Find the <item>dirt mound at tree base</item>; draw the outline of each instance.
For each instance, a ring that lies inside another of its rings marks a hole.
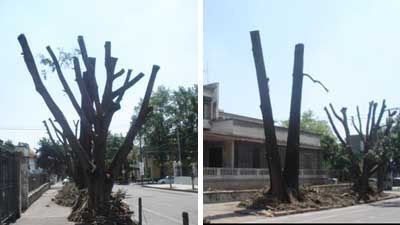
[[[104,214],[95,216],[93,211],[88,208],[88,197],[87,190],[80,190],[79,198],[76,203],[73,207],[72,211],[68,218],[69,222],[70,221],[76,222],[77,225],[137,225],[131,218],[134,212],[130,210],[128,205],[121,200],[125,197],[125,193],[119,190],[115,193],[113,193],[108,204],[104,206],[103,213]]]
[[[63,206],[70,207],[74,206],[75,203],[79,196],[79,190],[78,190],[73,182],[69,182],[65,184],[64,184],[62,188],[58,192],[54,199],[51,199],[57,204]]]
[[[328,190],[318,189],[311,187],[301,187],[300,190],[303,198],[302,201],[295,202],[289,203],[283,203],[278,201],[269,194],[267,189],[264,189],[257,193],[250,200],[242,201],[238,206],[243,207],[250,209],[265,209],[273,212],[294,210],[309,209],[313,209],[328,208],[348,206],[358,204],[363,202],[357,202],[357,195],[353,191],[349,189],[346,191],[341,190],[340,192],[333,190]],[[369,195],[369,202],[377,201],[389,196],[388,194],[382,193],[382,194]]]

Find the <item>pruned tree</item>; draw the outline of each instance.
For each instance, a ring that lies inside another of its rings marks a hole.
[[[50,123],[53,131],[52,133],[45,119],[43,123],[45,127],[51,143],[53,147],[52,149],[57,153],[52,153],[59,156],[63,160],[59,160],[59,166],[65,167],[65,172],[68,176],[72,178],[78,188],[78,189],[82,189],[87,188],[87,184],[85,179],[77,168],[79,165],[78,159],[76,155],[69,146],[67,141],[61,130],[56,126],[55,122],[50,117],[48,120]],[[75,136],[77,133],[78,129],[79,119],[77,122],[73,121],[75,126]],[[54,138],[53,133],[54,133],[57,140]]]
[[[337,128],[327,107],[324,107],[330,123],[337,137],[348,155],[351,162],[351,171],[353,183],[353,189],[358,195],[359,200],[369,200],[369,194],[373,194],[374,190],[369,186],[369,178],[389,161],[386,155],[387,151],[382,151],[385,138],[389,135],[391,129],[394,123],[393,117],[397,112],[395,111],[386,110],[387,107],[384,99],[377,115],[378,102],[371,101],[369,104],[368,114],[366,122],[365,133],[363,130],[359,107],[356,107],[358,125],[352,115],[351,122],[359,137],[363,147],[361,150],[361,158],[356,157],[356,151],[351,144],[351,137],[347,113],[347,108],[343,107],[340,111],[342,115],[340,116],[335,110],[332,104],[329,104],[331,111],[334,116],[340,123],[344,131],[344,138],[340,133]],[[381,125],[384,114],[386,111],[388,112],[387,116],[386,125]]]
[[[268,193],[273,197],[283,202],[289,202],[303,199],[299,190],[299,153],[301,102],[303,78],[305,76],[311,79],[314,83],[318,83],[327,91],[329,90],[319,81],[314,79],[308,74],[303,73],[303,66],[304,44],[297,44],[295,47],[295,53],[293,75],[292,97],[291,100],[289,124],[286,151],[285,166],[283,170],[282,167],[277,142],[273,117],[271,102],[269,94],[269,79],[266,74],[260,38],[259,31],[250,31],[253,54],[256,70],[261,105],[261,109],[263,120],[265,139],[266,156],[270,177],[270,188]]]
[[[104,63],[106,71],[106,80],[103,94],[101,100],[100,97],[95,72],[96,58],[88,56],[85,43],[82,36],[78,36],[78,42],[82,60],[86,70],[82,72],[79,59],[73,56],[73,63],[76,80],[81,96],[81,104],[79,104],[75,96],[71,90],[65,78],[58,61],[50,46],[46,47],[48,52],[55,67],[59,79],[80,120],[79,137],[72,129],[63,113],[50,94],[43,83],[38,71],[35,61],[28,44],[25,34],[18,35],[18,40],[22,48],[23,56],[27,67],[33,80],[36,90],[42,97],[57,122],[61,128],[63,136],[72,152],[76,155],[78,163],[82,170],[82,174],[87,182],[88,192],[88,204],[89,212],[95,216],[102,215],[106,216],[109,211],[109,202],[114,181],[117,176],[133,145],[133,141],[139,130],[145,121],[148,113],[152,110],[149,106],[149,101],[152,91],[159,66],[155,65],[153,66],[141,108],[135,122],[131,124],[124,141],[113,158],[108,168],[105,163],[106,143],[107,137],[112,119],[114,115],[120,108],[120,104],[126,91],[139,81],[145,75],[141,73],[131,79],[132,69],[127,70],[125,81],[122,86],[116,89],[113,88],[114,81],[125,73],[124,68],[115,73],[117,59],[111,55],[111,42],[105,42],[105,56]]]

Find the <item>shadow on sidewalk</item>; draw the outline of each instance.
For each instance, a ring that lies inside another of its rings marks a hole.
[[[392,201],[388,202],[384,202],[376,203],[369,204],[372,206],[385,208],[390,207],[396,207],[400,208],[400,201]]]

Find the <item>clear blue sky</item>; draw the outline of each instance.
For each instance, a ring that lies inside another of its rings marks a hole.
[[[121,110],[115,114],[111,128],[112,132],[125,133],[128,129],[133,108],[144,94],[153,63],[161,66],[155,86],[164,85],[170,88],[175,88],[179,86],[191,86],[197,82],[197,2],[193,0],[99,1],[80,1],[76,0],[62,1],[40,0],[36,1],[24,0],[19,1],[3,0],[0,3],[0,50],[1,85],[0,94],[0,139],[6,140],[10,138],[14,143],[26,142],[35,147],[39,139],[46,135],[42,121],[52,116],[40,95],[36,92],[31,78],[24,63],[17,37],[21,33],[25,33],[34,56],[40,53],[47,54],[46,46],[51,45],[54,51],[58,46],[68,50],[78,47],[77,40],[77,35],[84,35],[89,55],[98,58],[96,67],[99,86],[103,88],[105,73],[104,66],[104,41],[112,41],[112,55],[118,57],[117,70],[121,68],[132,68],[134,73],[144,72],[146,76],[125,94]],[[49,74],[45,84],[71,122],[77,117],[55,74]],[[72,70],[65,74],[74,92],[79,96],[78,90]],[[120,83],[113,86],[117,89],[125,78],[120,78]]]
[[[205,0],[204,30],[205,60],[205,83],[220,82],[220,105],[225,111],[253,117],[261,118],[259,97],[249,31],[260,30],[266,68],[270,81],[271,95],[274,117],[277,121],[287,119],[289,115],[294,49],[296,43],[305,43],[304,72],[321,81],[331,90],[327,94],[322,88],[305,78],[303,85],[302,111],[312,109],[320,119],[328,120],[322,108],[332,102],[337,109],[346,105],[349,115],[355,115],[356,105],[360,105],[362,117],[366,117],[369,101],[373,100],[380,101],[386,97],[388,107],[400,106],[399,97],[400,71],[400,1],[339,0],[333,1],[307,0],[274,1],[270,0],[216,0]]]

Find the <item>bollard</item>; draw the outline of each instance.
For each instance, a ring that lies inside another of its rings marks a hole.
[[[138,210],[139,208],[138,212],[139,210],[139,225],[142,225],[142,200],[140,197],[138,200],[138,206],[139,204]]]
[[[169,179],[170,189],[172,189],[172,180],[170,176]]]
[[[192,186],[192,190],[195,190],[194,185],[194,175],[193,172],[191,176]]]
[[[189,225],[189,217],[187,212],[182,212],[183,224],[184,225]]]

